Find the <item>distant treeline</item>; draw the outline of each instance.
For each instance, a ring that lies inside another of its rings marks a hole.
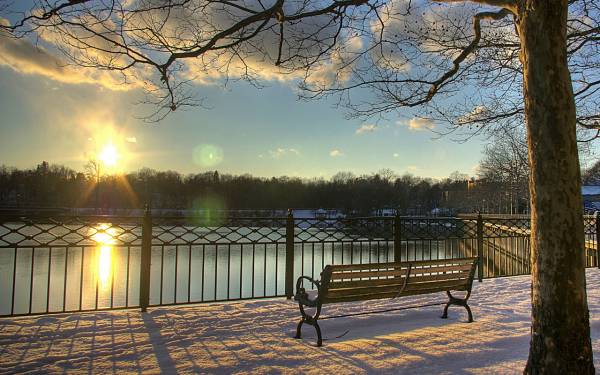
[[[303,179],[292,177],[281,177],[265,178],[248,175],[230,175],[212,171],[186,175],[173,171],[157,171],[147,168],[120,176],[110,175],[97,176],[92,169],[85,174],[60,165],[50,165],[45,161],[34,168],[25,170],[0,166],[0,206],[12,208],[45,207],[84,208],[97,208],[105,213],[113,209],[127,209],[142,208],[147,202],[153,209],[271,210],[290,208],[329,208],[342,210],[347,213],[372,214],[381,209],[392,208],[404,214],[423,215],[432,213],[447,214],[478,211],[504,213],[525,213],[528,199],[526,189],[515,189],[515,183],[484,178],[477,180],[456,172],[446,179],[437,180],[409,175],[398,176],[387,168],[372,174],[357,176],[349,172],[341,172],[328,179]]]
[[[260,178],[249,175],[227,175],[214,171],[185,175],[172,171],[157,171],[147,168],[120,176],[103,175],[99,178],[91,173],[78,172],[64,166],[43,162],[35,168],[24,170],[0,166],[0,204],[4,207],[66,207],[70,208],[97,207],[102,210],[117,208],[140,208],[147,202],[154,208],[187,209],[203,208],[216,209],[237,209],[336,208],[346,212],[371,213],[376,209],[393,208],[412,214],[425,214],[434,209],[443,208],[465,211],[474,210],[468,204],[470,185],[465,176],[445,179],[440,181],[408,175],[396,176],[391,170],[384,170],[368,175],[357,176],[348,172],[341,172],[329,179],[303,179],[291,177]]]

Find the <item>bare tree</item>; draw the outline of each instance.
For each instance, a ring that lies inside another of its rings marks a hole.
[[[88,179],[94,181],[95,191],[95,212],[98,213],[99,207],[100,182],[101,170],[100,161],[93,159],[89,159],[87,163],[86,163],[84,167],[85,173]]]
[[[376,176],[377,175],[383,180],[389,183],[391,183],[395,181],[398,177],[398,175],[392,169],[386,168],[382,168],[376,172]]]
[[[504,130],[497,133],[485,147],[483,153],[483,157],[479,165],[479,177],[500,187],[500,196],[504,193],[508,194],[507,200],[509,208],[506,211],[512,214],[519,212],[520,204],[522,200],[528,200],[527,189],[529,175],[526,136],[521,128],[512,128],[509,130]]]
[[[591,185],[596,185],[600,184],[600,161],[596,161],[592,166],[586,169],[583,173],[582,179],[584,184]]]
[[[585,285],[583,228],[579,161],[577,151],[577,125],[594,133],[599,130],[600,75],[599,70],[600,4],[593,0],[418,0],[342,0],[334,1],[298,0],[167,0],[66,0],[62,2],[39,1],[33,11],[15,15],[7,5],[1,12],[11,22],[3,27],[17,37],[32,36],[58,47],[74,64],[122,73],[124,83],[141,78],[158,107],[157,119],[179,107],[196,104],[187,88],[193,80],[243,78],[258,85],[265,75],[281,73],[302,79],[305,96],[313,99],[333,94],[357,116],[379,116],[406,106],[418,111],[414,126],[434,127],[434,120],[448,123],[447,132],[464,131],[476,135],[485,125],[508,126],[521,120],[526,123],[530,174],[529,185],[532,215],[532,337],[526,373],[594,373]],[[354,93],[365,89],[371,94],[356,100]]]

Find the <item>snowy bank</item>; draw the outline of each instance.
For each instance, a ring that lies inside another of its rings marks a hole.
[[[373,373],[466,374],[521,373],[528,354],[530,323],[530,277],[524,276],[486,280],[482,283],[475,282],[470,304],[476,321],[468,325],[463,307],[451,306],[448,320],[439,319],[443,305],[379,314],[327,320],[320,323],[326,340],[322,348],[315,347],[314,328],[304,325],[304,340],[292,339],[299,316],[296,305],[284,299],[159,308],[142,315],[138,310],[0,319],[0,373],[29,372],[65,372],[112,373],[121,372],[154,373],[264,373],[268,372],[301,373]],[[592,336],[596,368],[600,370],[600,269],[588,269],[587,276]],[[324,307],[324,315],[363,311],[367,303],[372,308],[389,308],[445,301],[445,294]],[[348,330],[342,338],[335,338]]]

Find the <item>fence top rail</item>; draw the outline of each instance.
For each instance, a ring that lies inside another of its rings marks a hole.
[[[126,215],[92,214],[55,214],[41,213],[25,214],[9,213],[11,214],[0,213],[0,222],[13,221],[31,221],[37,219],[46,219],[60,221],[74,220],[95,221],[106,222],[122,220],[132,221],[133,220],[141,220],[145,217],[142,215]],[[198,215],[187,215],[183,216],[173,215],[151,215],[152,219],[158,221],[212,221],[216,222],[232,220],[249,221],[285,221],[289,216],[213,216],[209,218],[202,214]],[[292,217],[296,221],[315,221],[332,222],[366,220],[393,220],[394,216],[362,216],[360,217],[337,217],[333,218],[323,217]],[[421,217],[402,217],[405,219],[417,219]],[[437,217],[422,217],[424,218],[435,219]]]
[[[87,214],[83,215],[61,214],[55,214],[37,213],[35,214],[0,214],[0,222],[15,221],[31,221],[37,219],[45,219],[59,221],[75,220],[94,221],[103,222],[119,220],[126,220],[130,221],[135,220],[141,220],[143,216],[113,215],[104,215],[92,214],[94,215]]]

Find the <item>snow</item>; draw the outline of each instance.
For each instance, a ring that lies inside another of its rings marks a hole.
[[[439,318],[442,306],[424,307],[381,314],[326,320],[320,324],[326,339],[322,348],[316,348],[314,329],[306,324],[303,329],[304,340],[292,339],[299,316],[296,304],[284,299],[275,299],[175,307],[154,308],[143,314],[136,310],[86,313],[0,319],[0,373],[29,372],[66,372],[110,373],[121,372],[156,373],[302,373],[386,373],[453,374],[522,373],[528,352],[530,325],[530,289],[528,276],[488,279],[481,283],[475,282],[470,304],[476,321],[468,325],[463,307],[452,306],[447,320]],[[367,309],[382,309],[446,301],[444,293],[425,296],[349,304],[325,306],[323,315],[358,312]],[[587,269],[587,278],[592,336],[596,369],[600,368],[600,269]],[[348,331],[345,336],[334,338]]]

